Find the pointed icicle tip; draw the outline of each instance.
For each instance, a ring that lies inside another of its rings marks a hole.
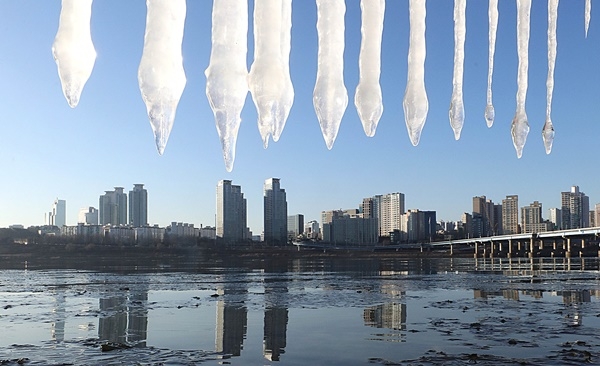
[[[493,126],[495,116],[495,112],[494,108],[492,104],[488,104],[486,107],[484,116],[487,124],[487,127],[490,128]]]
[[[229,137],[221,138],[222,150],[225,165],[227,172],[232,172],[235,158],[235,152],[237,136],[237,130],[235,135],[230,135]]]
[[[408,130],[409,138],[413,146],[417,146],[419,144],[422,131],[422,128],[410,128],[409,126]]]
[[[511,132],[513,143],[517,153],[517,157],[520,159],[522,156],[523,151],[530,128],[526,116],[523,112],[522,114],[518,114],[514,117],[511,128]]]
[[[542,131],[542,135],[546,154],[550,154],[551,152],[555,133],[552,122],[548,119],[546,122]]]

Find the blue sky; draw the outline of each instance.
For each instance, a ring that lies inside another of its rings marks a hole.
[[[265,179],[278,176],[287,192],[289,214],[304,213],[305,220],[318,219],[322,210],[357,207],[364,197],[393,192],[404,192],[407,209],[437,210],[438,219],[459,220],[462,212],[471,212],[472,196],[485,195],[497,203],[508,194],[518,194],[521,207],[538,199],[546,210],[560,205],[560,193],[577,184],[590,198],[590,205],[600,202],[600,187],[595,163],[600,125],[597,109],[600,99],[598,64],[600,58],[597,8],[593,8],[588,38],[584,39],[584,0],[562,1],[559,7],[557,60],[552,120],[557,131],[552,153],[546,156],[540,134],[545,117],[547,60],[546,56],[547,2],[534,1],[532,9],[529,84],[526,107],[531,130],[521,159],[517,159],[509,132],[515,109],[517,63],[516,46],[516,6],[514,1],[501,1],[493,87],[496,121],[489,130],[483,117],[486,100],[488,34],[486,1],[468,1],[464,81],[465,123],[460,141],[455,141],[447,116],[452,90],[453,46],[453,1],[428,1],[426,83],[429,100],[429,112],[419,146],[413,147],[408,139],[401,102],[405,91],[408,42],[408,1],[387,1],[382,50],[382,83],[384,112],[374,138],[365,136],[352,100],[358,81],[358,57],[360,46],[360,1],[347,0],[344,78],[350,101],[332,151],[326,148],[312,104],[317,62],[316,6],[314,1],[296,0],[293,4],[292,46],[290,68],[296,98],[280,141],[263,149],[256,122],[256,110],[248,93],[237,143],[237,154],[232,174],[225,170],[213,117],[205,93],[205,70],[209,63],[212,1],[188,1],[183,53],[187,82],[164,156],[158,156],[137,81],[137,70],[142,52],[146,12],[145,1],[96,0],[92,14],[92,36],[98,55],[94,69],[76,109],[71,109],[63,97],[51,47],[59,23],[60,1],[0,1],[0,58],[2,121],[0,200],[0,228],[11,224],[40,225],[56,196],[67,201],[67,224],[76,224],[79,207],[98,206],[98,196],[118,185],[130,190],[134,183],[144,183],[149,193],[149,221],[163,226],[175,221],[214,226],[216,182],[225,178],[241,186],[248,203],[248,225],[255,234],[262,232],[262,186]],[[252,0],[249,5],[248,68],[253,60]]]

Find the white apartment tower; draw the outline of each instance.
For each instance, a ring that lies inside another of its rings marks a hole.
[[[142,227],[148,225],[148,207],[147,190],[145,189],[143,184],[134,184],[133,190],[129,191],[129,224],[134,227]]]
[[[105,191],[105,194],[100,196],[99,201],[99,225],[128,225],[127,216],[127,194],[124,193],[124,187],[115,187],[114,191]]]
[[[80,209],[78,216],[78,223],[80,223],[90,225],[98,225],[98,221],[99,217],[97,208],[92,207],[85,207]]]
[[[405,197],[403,193],[396,192],[374,197],[376,202],[376,206],[378,214],[379,232],[379,236],[389,236],[392,231],[401,229],[401,217],[405,212]]]
[[[66,200],[61,200],[57,198],[54,202],[51,210],[48,214],[47,224],[50,225],[59,227],[59,228],[66,225]]]
[[[286,194],[285,190],[280,187],[280,178],[268,178],[264,184],[264,240],[267,244],[278,245],[284,245],[287,241],[287,207]]]
[[[247,204],[243,194],[239,185],[232,185],[232,180],[222,180],[218,182],[216,192],[216,233],[217,237],[222,239],[226,242],[239,242],[247,239]]]

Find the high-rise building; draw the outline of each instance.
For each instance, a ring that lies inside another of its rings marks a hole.
[[[562,230],[562,216],[561,209],[557,208],[550,208],[549,211],[549,221],[554,225],[554,229],[557,230]]]
[[[505,199],[502,200],[502,224],[503,234],[507,235],[519,233],[519,223],[518,216],[519,212],[518,199],[518,195],[507,195]]]
[[[276,245],[284,245],[287,241],[287,234],[288,230],[287,225],[287,207],[286,194],[285,190],[280,187],[280,178],[268,178],[264,184],[264,240],[267,244]]]
[[[247,221],[247,204],[243,194],[239,185],[232,185],[232,180],[222,180],[218,182],[216,193],[216,212],[216,236],[226,242],[233,243],[242,241],[248,238]]]
[[[134,184],[133,190],[129,191],[129,222],[131,226],[136,227],[142,227],[148,225],[148,209],[147,190],[145,189],[143,184]]]
[[[48,214],[47,224],[50,225],[59,227],[59,228],[66,225],[66,200],[61,200],[57,198],[54,202],[51,210]]]
[[[405,234],[403,239],[409,240],[407,242],[429,242],[435,237],[437,223],[436,218],[436,211],[421,211],[417,209],[412,210],[408,210],[403,216],[403,224],[401,230]]]
[[[300,235],[304,233],[304,215],[300,214],[288,216],[287,221],[288,239],[295,239]]]
[[[127,196],[124,192],[124,187],[115,187],[114,191],[105,191],[105,194],[100,196],[99,201],[99,221],[100,225],[128,225],[127,216]]]
[[[542,205],[539,201],[535,201],[528,206],[521,207],[521,227],[523,233],[535,233],[543,231],[541,225],[543,223],[542,212]]]
[[[377,219],[377,223],[379,236],[390,236],[390,233],[401,228],[401,216],[405,211],[405,197],[403,193],[396,192],[383,195],[378,195],[363,199],[360,209],[363,218],[373,218]]]
[[[600,226],[600,203],[596,203],[594,211],[595,211],[595,225],[596,227]]]
[[[496,235],[498,226],[496,223],[497,221],[495,217],[495,206],[492,200],[487,199],[486,196],[477,196],[473,198],[473,209],[472,213],[473,219],[473,235],[476,237],[486,237]]]
[[[78,216],[78,223],[80,223],[90,225],[98,225],[98,221],[99,217],[97,208],[92,207],[85,207],[80,209]]]
[[[561,205],[562,227],[564,229],[573,229],[589,227],[589,197],[582,192],[580,192],[578,186],[572,186],[570,192],[561,192]]]

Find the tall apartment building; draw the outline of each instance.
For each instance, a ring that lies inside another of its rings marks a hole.
[[[300,214],[292,215],[287,217],[287,221],[288,239],[295,239],[300,235],[304,233],[304,215]]]
[[[421,211],[417,209],[408,210],[403,216],[402,214],[402,226],[401,230],[404,234],[404,239],[410,242],[430,242],[434,237],[436,233],[436,226],[437,224],[435,211]]]
[[[265,180],[263,194],[264,192],[264,240],[267,244],[278,245],[284,245],[287,241],[287,207],[286,194],[285,190],[280,187],[280,178],[270,178]]]
[[[595,225],[596,227],[600,226],[600,203],[597,203],[595,206],[594,211],[595,221]]]
[[[222,239],[226,242],[238,242],[248,239],[247,220],[247,204],[243,194],[239,185],[232,185],[232,180],[222,180],[218,182],[216,192],[216,233],[217,237]]]
[[[145,189],[143,184],[134,184],[133,190],[129,191],[129,222],[131,226],[136,227],[142,227],[148,225],[148,207],[147,190]]]
[[[363,218],[375,218],[377,222],[379,236],[390,236],[390,233],[401,228],[401,216],[405,211],[405,197],[403,193],[396,192],[383,195],[378,195],[363,199],[360,209]]]
[[[557,208],[550,208],[549,211],[549,218],[548,220],[552,223],[554,227],[553,229],[556,230],[561,230],[562,228],[562,216],[561,209]]]
[[[519,222],[518,218],[519,214],[518,195],[507,195],[505,199],[502,200],[502,226],[504,235],[517,234],[519,233]]]
[[[61,200],[57,198],[54,202],[51,210],[48,214],[47,220],[46,224],[59,227],[60,228],[66,225],[66,200]]]
[[[589,197],[579,190],[579,186],[572,186],[570,192],[561,192],[561,209],[562,229],[573,229],[589,227]]]
[[[473,198],[473,208],[472,215],[473,220],[472,227],[474,237],[483,237],[492,236],[498,233],[498,226],[495,213],[495,206],[492,200],[486,198],[486,196],[477,196]]]
[[[88,225],[98,225],[99,216],[98,213],[98,209],[97,209],[93,207],[85,207],[80,209],[78,216],[78,223],[80,223]]]
[[[542,205],[539,201],[535,201],[528,206],[523,206],[521,209],[521,227],[523,233],[534,233],[547,231],[546,226],[543,222],[542,213]]]
[[[100,225],[128,225],[127,216],[127,196],[124,192],[124,187],[115,187],[114,191],[105,191],[105,194],[100,196],[99,201],[99,221]]]

